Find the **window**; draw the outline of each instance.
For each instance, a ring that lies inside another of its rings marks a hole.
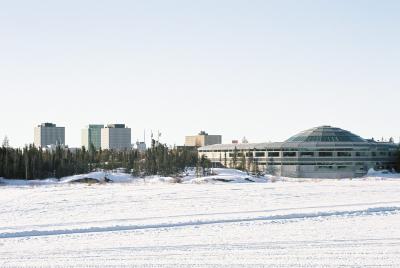
[[[368,153],[366,152],[356,152],[356,156],[359,157],[364,157],[368,156]]]
[[[296,152],[283,152],[283,157],[296,157]]]
[[[386,156],[388,154],[385,152],[381,152],[383,151],[379,152],[379,155],[382,156]]]
[[[268,157],[279,157],[279,152],[268,152]]]
[[[323,170],[329,170],[333,169],[333,166],[318,166],[318,169]]]
[[[319,157],[332,157],[333,155],[333,153],[331,152],[319,152]]]
[[[253,157],[253,153],[251,152],[247,152],[246,155],[246,157]]]
[[[338,166],[337,168],[341,170],[346,169],[351,169],[351,166]]]
[[[351,153],[349,152],[338,152],[337,155],[339,157],[351,157]]]
[[[376,157],[377,156],[376,152],[373,152],[371,153],[373,157]]]
[[[302,152],[301,151],[300,156],[305,157],[314,157],[314,152]]]
[[[256,152],[255,155],[255,157],[265,157],[265,152]]]

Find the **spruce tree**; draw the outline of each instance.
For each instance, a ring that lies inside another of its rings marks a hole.
[[[5,148],[9,148],[10,147],[9,144],[9,140],[7,136],[5,136],[2,143],[2,147]]]
[[[268,160],[267,167],[267,171],[266,169],[267,174],[274,175],[276,175],[277,169],[276,171],[275,162],[274,160],[271,156]]]

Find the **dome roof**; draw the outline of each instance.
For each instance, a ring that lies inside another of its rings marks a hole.
[[[303,131],[298,134],[291,137],[285,142],[367,142],[364,139],[346,130],[334,127],[328,126],[321,126],[317,127]]]

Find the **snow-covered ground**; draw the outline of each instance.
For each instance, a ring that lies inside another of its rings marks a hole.
[[[196,178],[192,173],[182,179],[183,183],[177,183],[175,178],[154,177],[143,179],[133,178],[125,174],[107,174],[107,178],[120,183],[100,184],[70,184],[75,180],[89,177],[104,180],[105,174],[100,172],[55,180],[29,182],[0,180],[0,267],[102,267],[106,266],[121,267],[143,266],[150,267],[400,267],[400,175],[394,174],[370,173],[368,177],[354,180],[299,180],[271,177],[255,178],[234,170],[215,170],[215,175],[204,178]]]

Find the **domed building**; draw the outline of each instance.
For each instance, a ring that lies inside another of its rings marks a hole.
[[[317,178],[346,178],[359,177],[365,175],[370,168],[379,169],[391,169],[395,166],[396,154],[398,147],[396,144],[387,142],[377,142],[373,140],[367,140],[346,130],[329,126],[320,126],[299,133],[293,136],[284,142],[268,143],[217,144],[198,148],[199,156],[204,155],[212,162],[214,166],[235,167],[240,167],[244,165],[248,168],[262,171],[271,174],[290,177]]]

